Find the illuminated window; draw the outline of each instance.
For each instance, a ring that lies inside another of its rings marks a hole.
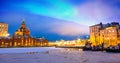
[[[4,42],[1,43],[4,44]]]
[[[14,46],[17,46],[17,44],[18,43],[14,42]]]
[[[20,43],[17,44],[20,45]]]
[[[109,32],[111,32],[110,29]]]
[[[115,37],[112,38],[115,39]]]
[[[1,26],[4,27],[4,25]]]
[[[23,43],[23,38],[22,41]]]
[[[114,30],[113,31],[114,33]]]

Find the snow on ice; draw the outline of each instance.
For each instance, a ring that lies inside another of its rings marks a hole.
[[[120,53],[114,53],[98,52],[87,51],[83,51],[80,49],[69,49],[65,48],[67,49],[62,48],[46,47],[40,47],[42,48],[36,47],[34,48],[1,48],[0,51],[0,63],[120,63]]]

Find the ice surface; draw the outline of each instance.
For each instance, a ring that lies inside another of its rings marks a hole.
[[[0,48],[0,54],[5,53],[19,53],[32,52],[42,52],[55,49],[57,48],[51,47],[47,48],[49,47],[27,47],[25,48]]]
[[[0,63],[120,63],[120,53],[114,53],[98,52],[87,51],[83,51],[80,49],[70,49],[58,48],[50,47],[47,47],[43,48],[7,48],[3,49],[5,48],[0,49]],[[7,50],[9,51],[6,51]],[[12,52],[13,51],[15,52]]]

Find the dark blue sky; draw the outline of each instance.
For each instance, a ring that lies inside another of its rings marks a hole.
[[[9,24],[9,33],[12,35],[15,31],[20,25],[23,19],[24,19],[27,26],[27,28],[31,30],[31,35],[34,36],[44,37],[51,41],[53,41],[63,39],[69,40],[76,39],[84,35],[89,35],[89,26],[100,23],[101,22],[105,23],[115,21],[119,22],[120,20],[120,1],[118,0],[0,0],[0,22],[4,22]]]

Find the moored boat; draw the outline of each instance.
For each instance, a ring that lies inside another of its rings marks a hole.
[[[99,46],[94,46],[93,48],[92,46],[92,51],[103,51],[105,49],[103,47]]]
[[[101,44],[96,46],[94,46],[92,47],[92,51],[104,51],[104,43]]]
[[[105,49],[107,50],[104,51],[108,52],[119,53],[120,53],[120,46],[111,46]]]
[[[92,48],[91,43],[86,43],[84,47],[83,46],[83,51],[88,51],[92,50]]]

